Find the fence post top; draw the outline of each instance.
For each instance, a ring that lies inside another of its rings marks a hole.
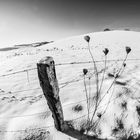
[[[37,63],[40,64],[50,64],[53,60],[54,59],[50,56],[47,56],[43,58]]]

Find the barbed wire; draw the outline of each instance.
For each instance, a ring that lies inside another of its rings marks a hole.
[[[85,61],[81,62],[75,62],[65,63],[61,63],[55,64],[55,66],[59,66],[68,65],[74,65],[81,64],[94,63],[91,61]],[[19,73],[27,72],[33,70],[37,69],[37,67],[34,68],[28,69],[27,69],[15,72],[7,74],[0,75],[0,77],[3,77],[16,74]],[[123,59],[110,59],[112,60],[107,60],[107,62],[116,61],[123,61]],[[140,59],[127,59],[127,61],[140,61]],[[94,61],[97,63],[104,62],[104,60],[100,60],[98,61]]]
[[[16,93],[19,93],[27,91],[38,90],[43,90],[39,87],[37,88],[29,89],[16,91],[10,92],[12,91],[2,94],[0,94],[1,97],[1,95],[5,95],[9,94],[10,95],[11,94],[12,95]],[[65,85],[59,88],[60,89],[64,88],[66,86],[71,83],[77,82],[83,79],[78,79],[80,80],[74,81],[66,82],[59,85],[68,84],[66,85]]]
[[[72,80],[65,82],[60,83],[59,85],[63,85],[59,88],[61,89],[72,83],[78,82],[83,80],[83,77],[78,78],[80,77],[79,76],[83,76],[84,75],[79,75],[77,78],[75,78]],[[1,95],[11,94],[23,92],[28,91],[42,89],[38,87],[38,88],[31,89],[25,90],[16,91],[12,92],[11,91],[3,94],[0,94]],[[93,75],[89,76],[92,78],[94,76],[95,72],[91,74]],[[27,79],[29,83],[29,78],[27,78]],[[102,70],[98,72],[99,74]]]
[[[71,83],[77,82],[83,80],[83,78],[75,79],[74,80],[67,81],[68,82],[60,83],[60,85],[63,85],[60,87],[60,89],[63,88],[69,84]],[[20,91],[14,91],[14,92],[11,92],[11,91],[7,92],[8,93],[0,94],[0,95],[6,95],[6,94],[14,94],[14,93],[20,93],[20,92],[31,91],[31,90],[38,90],[38,89],[42,89],[38,87],[38,88],[34,88],[34,89],[28,89],[28,90],[20,90]],[[81,62],[81,63],[88,63],[88,62]],[[29,78],[27,77],[27,79],[29,83]],[[28,69],[28,70],[33,70],[34,68],[33,69]],[[140,59],[135,59],[135,60],[140,60]],[[109,61],[113,61],[113,60],[109,60]],[[28,73],[27,76],[30,74],[27,72]],[[129,59],[129,60],[132,60],[132,59]],[[92,61],[89,61],[89,62],[92,62]],[[67,64],[70,64],[70,63],[67,63]],[[24,71],[27,71],[27,70],[24,70]],[[6,76],[6,75],[3,75]],[[134,59],[133,60],[134,60]],[[120,60],[121,61],[121,60]],[[73,63],[73,62],[72,62]],[[21,72],[21,71],[20,71]],[[11,73],[12,74],[12,73]],[[15,74],[15,73],[14,73]],[[0,76],[1,77],[1,76]]]
[[[81,77],[79,79],[79,75],[78,77],[66,82],[63,82],[59,84],[61,86],[59,88],[61,89],[67,86],[68,84],[78,82],[84,79]],[[36,87],[38,88],[28,89],[16,91],[10,91],[6,93],[2,94],[0,94],[0,97],[2,95],[11,94],[23,92],[28,91],[42,89],[40,87]],[[82,76],[81,74],[80,76]]]
[[[26,91],[35,90],[40,89],[41,91],[41,88],[39,87],[37,88],[31,89],[18,91],[5,93],[6,94],[0,94],[0,95],[4,95],[9,94],[18,93]],[[76,80],[63,83],[60,84],[60,85],[67,84],[75,82],[78,82],[79,80],[83,80],[83,78],[79,79],[76,79]],[[75,104],[86,101],[86,99],[76,102],[64,105],[64,107],[67,106],[71,106],[69,105]],[[38,113],[27,115],[24,116],[31,116],[41,114],[46,112],[40,112],[42,113]],[[23,116],[9,116],[11,117],[6,117],[8,118],[21,117],[25,117]],[[64,88],[62,87],[64,86],[60,87],[60,88]],[[39,94],[42,95],[44,94]],[[66,86],[68,85],[64,85]],[[90,97],[89,99],[91,99]],[[1,116],[0,118],[1,120]]]
[[[63,82],[59,84],[61,86],[59,88],[61,89],[67,86],[72,83],[78,82],[83,80],[82,76],[80,79],[78,75],[78,79],[76,78],[72,80],[65,82]],[[38,88],[28,89],[16,91],[10,91],[6,93],[2,94],[0,94],[0,96],[3,95],[11,94],[23,92],[28,91],[41,89],[40,90],[42,89],[40,87],[36,87]]]

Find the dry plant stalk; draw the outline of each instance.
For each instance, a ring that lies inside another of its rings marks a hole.
[[[127,59],[128,55],[131,51],[131,48],[127,46],[125,49],[126,49],[126,55],[119,70],[115,75],[113,80],[111,84],[104,95],[101,99],[99,98],[101,93],[101,91],[103,84],[105,75],[107,59],[107,55],[109,52],[108,48],[105,48],[103,51],[103,52],[105,56],[104,65],[104,69],[102,77],[100,87],[99,84],[99,78],[98,71],[97,67],[96,62],[91,51],[90,44],[89,45],[90,39],[90,37],[88,36],[86,36],[83,38],[87,41],[88,45],[89,54],[90,54],[92,61],[94,65],[95,76],[96,84],[96,97],[95,108],[92,115],[91,120],[89,116],[90,110],[90,89],[91,91],[90,86],[90,77],[89,80],[89,95],[88,92],[85,79],[85,75],[87,74],[88,70],[86,69],[83,70],[84,76],[84,83],[86,95],[87,105],[88,114],[88,118],[87,122],[89,122],[88,128],[87,130],[87,134],[90,128],[91,128],[93,123],[93,119],[99,106],[103,99],[109,92],[114,84],[117,78],[121,75],[124,70],[125,66],[126,68],[126,63],[125,63]],[[102,115],[101,113],[101,117],[104,113],[105,114],[106,111],[110,102],[111,98],[110,98],[108,102],[107,106],[104,111]],[[111,96],[112,98],[113,91],[114,91],[113,89]]]

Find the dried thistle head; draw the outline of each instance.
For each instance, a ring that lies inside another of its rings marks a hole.
[[[102,116],[102,114],[101,113],[97,113],[98,118],[101,118]]]
[[[88,43],[90,41],[90,37],[87,35],[88,36],[84,36],[84,38]]]
[[[107,55],[109,51],[108,47],[107,49],[106,47],[103,51],[105,55]]]
[[[86,75],[88,71],[87,69],[83,69],[84,76],[85,75]]]
[[[127,46],[126,47],[126,53],[129,54],[131,50],[131,48]]]
[[[126,63],[123,63],[123,66],[126,67]]]

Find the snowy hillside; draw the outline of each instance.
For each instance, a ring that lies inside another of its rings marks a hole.
[[[86,97],[84,84],[83,71],[84,68],[88,69],[91,80],[91,97],[95,97],[95,84],[94,67],[88,48],[87,43],[84,39],[85,34],[61,40],[35,48],[33,47],[28,47],[6,51],[0,51],[0,96],[0,139],[5,140],[23,140],[35,133],[42,136],[45,140],[74,140],[74,138],[61,133],[55,130],[51,113],[39,84],[36,65],[39,60],[46,56],[52,56],[55,62],[56,66],[57,79],[58,79],[60,91],[60,97],[64,113],[65,120],[71,120],[75,128],[80,130],[84,126],[87,119]],[[123,72],[101,103],[96,114],[103,113],[106,108],[104,115],[99,119],[97,114],[94,119],[94,122],[99,121],[95,131],[91,132],[91,136],[96,134],[99,138],[119,139],[124,136],[132,134],[136,137],[140,132],[140,54],[140,32],[124,31],[110,31],[106,32],[100,32],[87,34],[91,37],[90,44],[91,50],[97,65],[100,81],[101,81],[104,65],[104,59],[105,59],[103,51],[106,47],[110,50],[107,56],[107,65],[105,73],[105,78],[101,92],[101,98],[105,93],[114,79],[108,75],[121,68],[122,62],[126,55],[125,47],[127,46],[131,48],[131,52],[128,56],[126,63],[126,66]],[[94,108],[94,98],[91,98],[90,103],[91,101],[90,115],[92,115]],[[86,77],[87,88],[89,89],[89,81]],[[121,125],[121,129],[118,125],[118,121]],[[80,109],[76,109],[77,105]]]

